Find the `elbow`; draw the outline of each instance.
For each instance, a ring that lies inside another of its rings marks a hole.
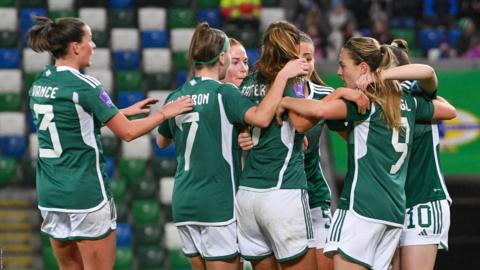
[[[131,131],[127,131],[122,134],[121,135],[121,139],[127,142],[129,142],[137,138],[136,137]]]
[[[310,129],[303,125],[294,125],[295,130],[300,133],[304,133]]]
[[[457,113],[456,109],[452,107],[449,114],[447,118],[447,120],[450,120],[456,118],[457,114]]]
[[[266,119],[261,119],[257,122],[255,126],[259,127],[260,128],[267,128],[270,124],[272,120],[270,119],[264,118]]]
[[[313,117],[316,119],[321,120],[325,118],[325,110],[321,107],[320,107],[314,111],[314,113]]]

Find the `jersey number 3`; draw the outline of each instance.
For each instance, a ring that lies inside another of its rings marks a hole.
[[[49,130],[50,138],[54,149],[39,148],[39,157],[44,158],[58,158],[62,153],[62,146],[61,146],[57,129],[55,122],[52,121],[54,117],[53,110],[53,105],[46,105],[34,104],[33,107],[37,120],[39,115],[43,114],[44,116],[38,128],[39,131],[44,131]]]
[[[392,165],[390,170],[390,174],[394,174],[398,172],[404,163],[407,156],[408,150],[408,145],[410,134],[410,129],[407,118],[402,116],[401,121],[401,125],[405,132],[405,142],[403,143],[399,142],[400,137],[399,134],[398,130],[394,128],[393,130],[392,139],[392,144],[396,152],[402,153],[401,154],[401,155],[397,162],[393,165]]]

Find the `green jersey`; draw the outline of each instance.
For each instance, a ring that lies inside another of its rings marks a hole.
[[[342,193],[340,199],[339,208],[348,209],[363,218],[373,221],[399,227],[403,227],[405,211],[405,184],[414,125],[416,120],[425,121],[430,121],[434,111],[433,105],[425,99],[414,97],[408,93],[403,93],[401,101],[401,115],[402,127],[400,131],[390,128],[383,118],[381,107],[377,103],[372,103],[369,111],[363,115],[358,113],[355,104],[347,102],[347,122],[353,122],[353,129],[349,132],[348,145],[348,169]]]
[[[406,207],[409,208],[421,203],[446,199],[451,202],[440,168],[440,159],[439,155],[440,141],[437,123],[416,123],[415,125],[407,176],[405,187],[406,197]],[[402,88],[407,91],[420,92],[419,85],[415,82],[406,81],[402,83]]]
[[[330,189],[324,177],[320,163],[320,138],[322,130],[324,126],[324,120],[320,121],[320,122],[305,133],[308,140],[308,146],[304,154],[304,163],[307,180],[307,188],[309,199],[309,205],[311,209],[318,207],[329,208],[331,196]],[[332,88],[316,84],[309,82],[310,95],[307,98],[319,100],[330,94],[333,90]]]
[[[256,127],[252,129],[251,133],[254,146],[249,152],[243,171],[240,178],[240,189],[258,190],[281,189],[306,189],[306,176],[304,168],[303,141],[303,134],[296,133],[292,125],[289,121],[283,121],[283,125],[280,128],[273,118],[272,121],[268,127],[261,129]],[[257,104],[264,98],[270,85],[258,72],[254,72],[245,78],[240,88],[243,95],[248,97]],[[300,97],[304,97],[302,84],[289,81],[284,92],[284,96]]]
[[[244,113],[255,104],[241,95],[237,88],[229,84],[223,84],[215,80],[203,77],[196,77],[186,82],[183,86],[176,90],[167,98],[166,102],[171,102],[183,96],[190,96],[194,104],[193,110],[164,122],[159,126],[158,131],[162,136],[174,139],[176,146],[176,156],[178,164],[176,172],[172,201],[173,221],[178,225],[192,224],[203,225],[227,225],[235,220],[234,208],[235,194],[235,177],[238,169],[238,147],[234,146],[237,138],[234,128],[234,124],[244,124]]]
[[[81,74],[78,70],[64,66],[46,66],[45,70],[41,73],[29,90],[29,107],[33,115],[33,120],[37,129],[39,147],[36,171],[36,184],[39,204],[39,208],[43,210],[66,212],[89,212],[97,210],[107,202],[111,195],[107,181],[103,151],[100,140],[100,129],[102,125],[119,112],[110,99],[106,91],[98,80],[92,77]]]

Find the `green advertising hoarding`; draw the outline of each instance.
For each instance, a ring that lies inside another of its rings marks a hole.
[[[439,95],[447,99],[457,110],[457,118],[449,121],[440,122],[439,127],[441,139],[441,163],[444,175],[453,175],[457,176],[472,175],[480,175],[480,71],[442,71],[437,73],[439,81]],[[347,167],[347,152],[346,143],[336,134],[329,132],[329,138],[331,142],[333,159],[336,172],[340,174],[345,174]],[[332,74],[323,76],[324,81],[329,85],[333,87],[340,87],[343,83],[337,75]]]

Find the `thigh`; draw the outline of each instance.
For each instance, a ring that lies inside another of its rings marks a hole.
[[[76,241],[81,254],[83,263],[85,269],[94,269],[103,270],[112,269],[114,265],[115,261],[116,231],[111,231],[107,236],[101,239],[95,240],[84,240]]]
[[[265,193],[261,201],[257,201],[257,219],[266,237],[269,241],[276,258],[279,263],[297,260],[307,252],[308,246],[308,241],[313,238],[313,233],[312,222],[309,209],[307,191],[298,189],[290,190],[277,190]]]
[[[291,260],[281,263],[281,269],[284,270],[317,270],[315,249],[308,249],[307,253],[303,256],[293,260]]]
[[[437,252],[437,244],[429,244],[431,245],[408,246],[402,247],[400,253],[400,260],[401,270],[433,270],[436,258]]]
[[[61,241],[50,239],[50,243],[58,263],[61,269],[83,269],[83,264],[81,255],[79,250],[75,241]]]

